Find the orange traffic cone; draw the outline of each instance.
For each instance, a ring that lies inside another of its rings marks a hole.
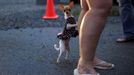
[[[46,11],[46,13],[44,17],[43,15],[43,19],[57,19],[58,17],[55,12],[54,5],[54,4],[53,0],[47,0]]]

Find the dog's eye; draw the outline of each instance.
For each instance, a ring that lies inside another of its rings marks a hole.
[[[64,12],[66,11],[65,9]]]
[[[66,11],[70,11],[71,13],[71,9],[65,9],[64,12]]]
[[[68,10],[71,12],[71,9]]]

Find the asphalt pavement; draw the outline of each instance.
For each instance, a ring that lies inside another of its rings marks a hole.
[[[0,75],[73,75],[73,71],[76,67],[79,56],[78,36],[77,38],[72,38],[70,43],[71,49],[71,51],[70,62],[66,62],[64,58],[63,57],[62,55],[61,62],[57,65],[56,60],[59,52],[54,49],[53,46],[54,44],[58,44],[58,40],[56,37],[57,33],[61,31],[63,28],[64,18],[62,13],[58,10],[56,5],[56,11],[59,16],[60,16],[58,19],[54,20],[42,20],[42,16],[44,16],[45,10],[45,6],[39,6],[35,5],[35,1],[31,0],[0,0],[0,53]],[[107,61],[115,64],[115,68],[110,70],[96,70],[102,75],[134,75],[134,44],[133,42],[125,43],[116,43],[116,39],[121,35],[122,35],[122,26],[118,16],[109,16],[108,19],[106,26],[101,36],[96,52],[96,56],[97,56]]]

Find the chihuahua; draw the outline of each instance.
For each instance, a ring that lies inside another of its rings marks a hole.
[[[70,38],[74,36],[74,37],[78,36],[73,33],[77,32],[76,28],[77,30],[77,26],[76,21],[71,13],[71,10],[74,6],[74,2],[70,2],[69,5],[63,6],[65,5],[59,4],[58,8],[59,6],[59,10],[63,12],[64,14],[65,24],[65,28],[64,26],[63,32],[58,34],[59,38],[60,36],[62,37],[58,39],[60,39],[59,42],[59,46],[58,48],[56,44],[54,44],[54,48],[59,51],[60,51],[60,52],[57,59],[57,63],[61,62],[60,61],[60,58],[63,53],[65,52],[66,53],[65,60],[68,60],[69,58],[70,50],[69,41],[70,43]]]

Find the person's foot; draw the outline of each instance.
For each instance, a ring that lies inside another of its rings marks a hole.
[[[116,42],[120,43],[129,42],[134,42],[134,37],[121,37],[117,39]]]
[[[82,64],[77,67],[79,68],[77,68],[80,74],[90,74],[97,75],[97,73],[94,68],[93,66],[84,64],[82,66]]]
[[[75,70],[74,68],[74,75],[101,75],[99,73],[95,74],[89,74],[91,73],[86,74],[88,73],[84,74],[82,72],[82,74],[78,72],[80,71],[76,68]]]
[[[76,73],[79,75],[84,74],[86,74],[89,75],[87,74],[92,75],[99,75],[99,72],[98,74],[94,68],[93,64],[85,62],[79,60],[78,64],[77,69],[73,70],[75,71],[79,71]]]
[[[110,63],[107,62],[97,58],[95,58],[94,61],[94,68],[101,69],[110,69],[114,68],[114,64]]]

